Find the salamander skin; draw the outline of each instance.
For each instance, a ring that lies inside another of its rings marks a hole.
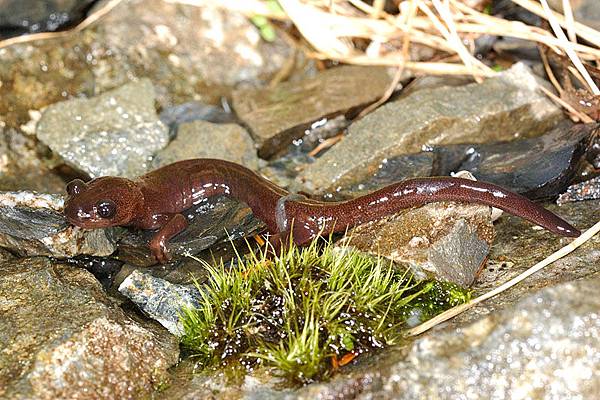
[[[254,215],[264,222],[272,235],[271,242],[277,244],[291,236],[297,245],[304,245],[319,235],[345,231],[349,227],[381,218],[403,209],[438,201],[454,201],[489,205],[523,218],[556,234],[569,237],[578,237],[580,232],[558,216],[524,197],[489,183],[451,177],[436,177],[411,179],[390,185],[367,195],[343,202],[321,202],[290,193],[241,165],[221,160],[209,159],[195,159],[177,162],[163,167],[134,180],[117,177],[101,177],[86,183],[77,179],[67,185],[68,198],[63,212],[71,224],[88,229],[116,226],[129,226],[144,229],[158,229],[148,245],[159,263],[168,261],[167,242],[187,227],[187,219],[180,213],[212,196],[224,194],[246,203],[252,210]]]

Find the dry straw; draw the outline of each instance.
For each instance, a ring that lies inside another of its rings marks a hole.
[[[410,0],[400,1],[398,15],[387,13],[383,8],[384,1],[374,1],[373,6],[361,0],[277,0],[282,10],[276,11],[266,6],[266,2],[255,0],[242,2],[229,0],[164,0],[201,6],[210,4],[242,12],[249,16],[264,15],[274,19],[293,22],[312,49],[311,55],[317,58],[362,65],[398,66],[414,74],[468,74],[477,78],[491,76],[496,73],[472,55],[474,40],[483,35],[508,36],[542,44],[559,54],[568,56],[592,93],[600,94],[596,86],[583,66],[583,61],[600,61],[600,32],[575,21],[569,0],[563,0],[564,15],[550,9],[546,0],[511,0],[515,3],[547,20],[552,28],[552,32],[520,22],[504,20],[477,10],[479,0]],[[412,52],[413,57],[409,60],[401,45],[406,40],[415,46],[431,49],[420,54],[440,54],[444,61],[434,61],[414,58],[418,51]],[[370,43],[365,49],[355,45],[358,39],[366,40]],[[586,44],[577,43],[577,37],[585,39]],[[560,27],[567,30],[566,36]],[[418,13],[411,12],[416,8]]]

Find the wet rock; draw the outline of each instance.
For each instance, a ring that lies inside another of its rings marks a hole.
[[[160,113],[159,117],[162,122],[169,127],[171,136],[176,136],[179,126],[186,123],[201,120],[216,123],[234,123],[238,122],[235,115],[219,107],[195,101],[167,108]]]
[[[567,121],[540,137],[485,144],[439,146],[430,151],[393,157],[383,160],[365,181],[347,187],[339,187],[334,196],[338,198],[349,198],[368,193],[399,181],[420,176],[446,176],[461,171],[469,171],[479,180],[495,183],[512,191],[520,193],[532,199],[543,199],[553,197],[563,192],[576,173],[589,137],[598,129],[596,124],[571,126]]]
[[[216,158],[235,162],[254,170],[258,169],[258,159],[253,142],[248,133],[240,126],[236,124],[217,124],[205,121],[197,120],[179,126],[177,137],[164,149],[157,153],[151,164],[154,169],[177,161],[196,158]]]
[[[560,205],[569,202],[600,199],[600,177],[596,177],[587,181],[575,184],[568,187],[566,192],[562,194],[558,197],[557,202]]]
[[[424,146],[506,140],[539,135],[557,123],[562,117],[562,111],[542,94],[538,89],[540,82],[524,64],[515,64],[511,69],[485,81],[481,84],[472,84],[460,87],[445,87],[434,89],[424,89],[402,99],[387,104],[350,126],[347,137],[302,172],[298,179],[308,191],[320,194],[330,192],[339,187],[346,187],[365,180],[383,160],[403,154],[420,152]]]
[[[3,316],[0,320],[0,397],[14,399],[54,399],[61,398],[128,399],[146,397],[168,378],[165,370],[177,362],[179,350],[176,339],[154,324],[135,322],[109,300],[93,276],[84,270],[38,258],[0,263],[0,311]]]
[[[391,83],[392,79],[386,68],[345,66],[327,70],[303,81],[282,83],[270,89],[243,89],[233,92],[233,106],[238,116],[248,127],[258,147],[260,157],[269,158],[289,145],[293,140],[302,136],[305,130],[317,121],[343,114],[352,114],[360,108],[379,99]]]
[[[391,380],[383,389],[402,394],[406,398],[419,398],[446,395],[453,397],[463,395],[488,398],[521,396],[532,398],[571,398],[576,396],[591,397],[600,389],[600,371],[598,367],[600,359],[600,320],[597,314],[600,299],[595,288],[600,282],[599,278],[570,283],[544,290],[519,302],[515,308],[489,317],[462,329],[429,337],[417,342],[408,357],[408,365],[397,364],[390,374]],[[409,366],[419,364],[419,373]],[[574,377],[571,372],[575,369],[579,372]],[[516,364],[521,368],[512,368]]]
[[[392,216],[353,228],[348,235],[350,244],[360,250],[380,255],[408,265],[419,279],[429,278],[450,281],[466,287],[472,284],[486,261],[495,234],[491,219],[491,210],[488,206],[451,203],[444,202],[428,204],[422,207],[407,210]]]
[[[199,205],[183,212],[190,224],[187,229],[173,238],[169,243],[168,247],[173,259],[172,263],[178,263],[180,258],[190,255],[195,255],[221,242],[226,242],[248,236],[259,232],[264,228],[264,224],[252,215],[251,210],[242,203],[224,196],[217,196],[209,199]],[[148,251],[147,243],[153,235],[154,231],[131,231],[120,240],[118,246],[119,251],[118,255],[119,259],[136,266],[147,266],[157,263]]]
[[[242,14],[208,6],[197,7],[158,0],[133,0],[122,2],[99,21],[82,32],[69,33],[66,37],[16,45],[0,50],[2,61],[0,68],[0,118],[13,128],[28,122],[28,110],[36,110],[73,96],[91,97],[136,79],[149,78],[155,86],[160,109],[194,100],[215,104],[237,84],[259,85],[280,71],[293,52],[279,34],[271,44],[261,40],[259,30]]]
[[[62,214],[64,200],[62,196],[24,192],[0,192],[0,246],[7,248],[16,253],[23,256],[45,255],[59,258],[70,257],[81,254],[107,256],[114,252],[116,247],[114,234],[112,230],[99,230],[85,231],[79,228],[69,226]]]
[[[31,190],[48,193],[62,193],[64,190],[65,183],[47,164],[47,159],[50,158],[46,149],[42,146],[32,137],[21,133],[13,129],[4,129],[0,128],[0,190],[7,191]]]
[[[282,187],[291,189],[292,191],[301,190],[301,188],[296,189],[295,178],[306,166],[314,161],[314,157],[328,148],[328,143],[333,145],[335,141],[340,139],[339,134],[340,136],[351,122],[344,115],[340,115],[330,119],[325,118],[314,123],[307,129],[302,137],[294,141],[288,146],[286,154],[281,157],[274,159],[265,167],[260,169],[260,173],[268,179]],[[319,147],[323,148],[319,151]]]
[[[139,308],[166,328],[172,334],[178,336],[183,335],[183,326],[179,319],[184,307],[199,308],[199,293],[195,287],[174,284],[166,280],[136,271],[133,271],[119,286],[119,292],[134,302]]]
[[[165,147],[168,141],[167,129],[157,117],[154,106],[154,90],[150,81],[145,78],[110,91],[91,99],[75,99],[51,105],[44,112],[36,128],[37,137],[62,157],[67,164],[93,178],[106,175],[132,177],[140,176],[147,171],[149,158],[157,151]]]
[[[43,2],[35,0],[0,0],[0,36],[8,37],[26,33],[31,33],[47,31],[55,31],[79,21],[85,16],[85,10],[89,8],[96,0],[48,0]]]
[[[460,170],[470,171],[478,180],[491,182],[534,199],[550,198],[564,191],[574,176],[584,153],[588,139],[593,132],[598,130],[598,124],[578,125],[569,128],[568,124],[560,124],[557,128],[539,137],[505,142],[466,146],[460,145],[435,148],[436,158],[433,175],[447,175]]]
[[[351,198],[366,194],[391,184],[412,178],[434,175],[433,171],[435,160],[434,153],[430,152],[420,152],[422,153],[409,154],[382,160],[381,164],[376,167],[369,178],[363,182],[355,184],[348,188],[338,188],[335,194],[330,194],[337,198]]]

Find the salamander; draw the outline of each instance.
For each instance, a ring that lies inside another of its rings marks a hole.
[[[86,183],[79,179],[72,180],[66,187],[68,197],[65,203],[64,213],[69,222],[82,228],[90,229],[114,226],[128,226],[136,228],[157,230],[148,244],[157,261],[164,263],[170,258],[167,249],[169,240],[187,228],[188,223],[182,212],[212,196],[228,195],[247,204],[255,216],[265,222],[272,244],[280,244],[291,237],[295,244],[303,246],[319,235],[345,231],[349,227],[375,220],[404,209],[432,202],[449,201],[484,204],[498,208],[536,224],[556,234],[568,237],[577,237],[581,232],[555,214],[522,196],[490,183],[453,177],[414,178],[390,185],[366,195],[346,201],[332,202],[314,200],[287,191],[249,169],[228,161],[212,159],[191,159],[164,166],[133,180],[120,177],[100,177]]]

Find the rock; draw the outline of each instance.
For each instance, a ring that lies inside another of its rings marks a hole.
[[[557,204],[563,204],[569,202],[588,200],[600,199],[600,176],[586,181],[569,186],[566,192],[560,195],[557,200]]]
[[[218,196],[209,199],[195,207],[190,208],[184,212],[189,224],[185,231],[179,234],[170,241],[168,247],[173,258],[172,263],[178,263],[179,259],[191,255],[196,255],[218,243],[227,242],[258,233],[264,228],[264,224],[252,215],[251,210],[242,203],[224,196]],[[148,230],[144,231],[130,231],[119,242],[118,247],[119,251],[118,258],[123,261],[138,266],[154,265],[156,261],[150,254],[147,244],[155,232]]]
[[[437,146],[429,151],[392,157],[383,160],[365,181],[346,187],[340,187],[333,196],[340,199],[356,197],[409,178],[425,176],[445,176],[461,171],[469,171],[479,180],[494,183],[512,191],[520,193],[532,199],[543,199],[553,197],[563,192],[577,171],[588,139],[598,128],[596,124],[572,126],[566,121],[542,136],[533,138],[519,139],[512,141],[481,144]]]
[[[70,257],[81,254],[104,256],[112,254],[116,247],[114,233],[110,230],[99,230],[85,231],[79,228],[69,226],[61,212],[64,200],[62,196],[24,192],[0,192],[0,246],[7,248],[22,256],[46,255],[59,258]]]
[[[0,320],[0,397],[14,399],[55,399],[60,398],[129,399],[146,397],[167,379],[166,370],[177,362],[179,353],[177,339],[151,323],[138,323],[128,317],[106,297],[100,285],[91,274],[84,270],[38,258],[6,262],[0,265],[0,311],[3,316]]]
[[[344,392],[354,393],[353,398],[415,399],[430,398],[594,398],[600,389],[600,339],[600,320],[597,314],[600,298],[596,289],[600,282],[600,277],[587,279],[545,289],[524,299],[510,309],[489,316],[461,328],[436,332],[416,341],[405,356],[397,353],[388,355],[389,361],[378,360],[377,368],[334,378],[327,384],[309,386],[299,390],[294,397],[299,399],[329,398]]]
[[[445,87],[421,90],[400,100],[389,103],[351,125],[345,138],[302,172],[298,179],[308,191],[320,194],[363,181],[373,172],[382,161],[399,155],[419,152],[426,146],[506,140],[539,135],[557,123],[562,117],[562,111],[538,90],[540,82],[524,64],[515,64],[511,69],[485,81],[481,84],[472,84],[460,87]]]
[[[254,170],[258,169],[258,159],[253,142],[248,133],[240,126],[236,124],[219,124],[199,120],[179,125],[177,136],[165,149],[158,152],[152,163],[154,169],[177,161],[196,158],[213,158],[226,160],[238,163]]]
[[[151,275],[142,273],[134,270],[121,284],[118,288],[119,292],[135,303],[139,308],[166,328],[172,335],[181,336],[183,333],[183,326],[178,318],[184,307],[188,307],[199,308],[199,294],[196,288],[192,286],[178,285]]]
[[[58,174],[50,169],[46,161],[48,157],[47,150],[32,137],[21,133],[13,129],[0,129],[0,190],[5,191],[11,191],[30,190],[48,193],[63,193],[65,184]]]
[[[166,146],[168,139],[167,129],[157,117],[154,106],[154,90],[150,81],[145,78],[110,91],[91,99],[75,99],[51,105],[44,112],[36,128],[37,137],[63,158],[66,163],[93,178],[107,175],[128,177],[132,178],[141,175],[147,171],[149,158],[156,152]]]
[[[201,120],[216,123],[237,123],[237,117],[232,113],[226,111],[219,107],[202,103],[197,101],[194,101],[167,108],[162,111],[159,116],[160,120],[168,127],[173,137],[176,136],[179,126],[186,123]]]
[[[397,262],[406,263],[419,279],[431,278],[453,282],[465,287],[471,286],[486,260],[495,235],[491,219],[491,210],[488,206],[442,202],[428,204],[421,207],[406,210],[390,217],[364,224],[353,229],[348,234],[349,243],[360,250],[384,256]]]
[[[269,89],[240,89],[233,92],[233,106],[238,116],[249,128],[259,150],[259,155],[263,158],[269,158],[293,142],[292,140],[303,136],[305,130],[317,121],[343,114],[353,114],[361,107],[378,100],[393,81],[386,68],[380,67],[366,67],[346,66],[327,70],[319,73],[315,76],[299,82],[285,82]]]
[[[437,148],[433,150],[436,155],[434,175],[448,175],[456,171],[465,170],[470,172],[479,180],[491,182],[532,199],[540,199],[553,197],[564,191],[576,173],[589,138],[600,126],[595,124],[568,126],[571,124],[560,124],[557,128],[539,137],[512,141],[477,145],[457,145]]]
[[[336,198],[351,198],[366,194],[391,184],[412,178],[435,175],[432,173],[436,161],[434,153],[429,151],[412,154],[407,154],[383,160],[374,170],[369,178],[362,182],[353,185],[347,188],[339,188],[335,193],[331,193],[330,196]]]
[[[68,25],[76,23],[85,16],[85,12],[94,2],[94,0],[51,0],[42,2],[35,0],[0,0],[0,36],[8,37],[25,33],[31,33],[47,31],[55,31]]]
[[[294,52],[279,34],[271,44],[260,39],[259,30],[242,14],[209,6],[197,7],[158,0],[133,0],[122,2],[99,21],[83,31],[70,33],[60,38],[14,45],[0,50],[2,61],[0,68],[0,119],[15,129],[29,120],[28,112],[76,96],[91,97],[140,78],[150,78],[156,89],[157,101],[161,109],[195,100],[214,104],[239,84],[258,85],[268,80],[280,71]]]
[[[596,30],[600,30],[600,4],[594,0],[579,0],[571,2],[574,16],[574,19],[578,22],[588,26]],[[549,5],[557,11],[561,13],[564,13],[562,5],[563,5],[562,0],[548,0]]]

